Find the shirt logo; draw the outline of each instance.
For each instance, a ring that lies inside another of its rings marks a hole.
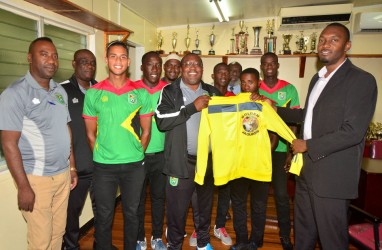
[[[134,94],[129,94],[129,103],[134,104],[136,104],[137,100],[137,96]]]
[[[59,103],[64,104],[65,104],[65,102],[62,95],[59,93],[55,93],[55,96]]]
[[[169,180],[170,185],[173,186],[177,186],[178,184],[178,178],[174,177],[170,177]]]
[[[40,104],[40,100],[36,98],[33,98],[32,101],[32,103],[36,105],[36,104]]]
[[[278,92],[278,99],[281,100],[285,100],[286,98],[286,92]]]
[[[258,131],[258,119],[256,113],[252,112],[246,112],[242,117],[242,125],[243,129],[242,133],[246,135],[251,136],[257,133]]]
[[[101,101],[102,102],[107,102],[108,100],[108,96],[102,96]]]
[[[73,98],[72,101],[74,103],[78,103],[80,101],[76,98]]]

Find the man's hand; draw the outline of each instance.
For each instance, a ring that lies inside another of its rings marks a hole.
[[[287,152],[286,157],[284,168],[285,172],[288,173],[290,169],[291,165],[291,163],[293,155],[289,152]]]
[[[254,101],[260,101],[267,102],[276,112],[277,110],[276,103],[267,97],[263,95],[261,95],[258,93],[252,93],[250,97],[251,100]]]
[[[302,153],[306,152],[307,150],[307,148],[306,141],[301,139],[297,139],[293,140],[293,141],[291,145],[292,151],[293,149],[293,154]]]
[[[28,186],[21,188],[18,189],[18,206],[20,210],[22,210],[32,212],[34,207],[35,199],[35,194],[32,188],[28,185]]]
[[[73,190],[76,186],[78,182],[78,178],[77,173],[78,172],[70,170],[71,181],[70,190]]]
[[[195,108],[196,108],[198,112],[207,107],[208,107],[209,99],[210,101],[211,97],[206,95],[202,95],[195,99],[194,103],[193,101]]]

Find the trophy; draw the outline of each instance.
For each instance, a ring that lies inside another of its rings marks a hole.
[[[161,33],[161,31],[159,31],[157,35],[157,44],[158,48],[157,52],[160,54],[164,54],[164,52],[161,48],[163,44],[163,37]]]
[[[309,53],[316,53],[315,51],[316,47],[317,37],[317,33],[315,32],[313,32],[310,37],[311,41],[310,46],[311,52]]]
[[[289,46],[290,41],[292,37],[292,35],[290,34],[285,35],[283,34],[282,36],[284,40],[283,47],[283,54],[288,55],[292,54],[291,53],[291,50]]]
[[[235,51],[235,32],[234,34],[235,27],[233,27],[232,30],[232,38],[230,40],[230,48],[229,55],[233,55],[236,54]]]
[[[243,29],[244,25],[244,21],[242,20],[240,21],[239,22],[240,32],[237,34],[235,34],[236,42],[236,53],[239,54],[248,54],[247,41],[249,35],[248,32],[244,32]]]
[[[304,43],[304,38],[303,31],[300,31],[300,36],[296,36],[297,41],[296,42],[296,48],[297,50],[292,54],[299,54],[303,53],[304,47],[305,41]]]
[[[186,51],[184,51],[184,55],[190,53],[190,51],[188,49],[190,45],[191,39],[190,37],[189,39],[189,28],[190,28],[188,24],[187,27],[187,38],[186,36],[185,41]]]
[[[192,53],[199,55],[201,55],[201,50],[198,49],[200,42],[199,38],[198,37],[198,30],[196,30],[196,36],[195,43],[196,49],[191,51],[193,52]]]
[[[173,51],[170,53],[174,53],[177,54],[177,52],[175,50],[177,43],[177,33],[175,32],[172,33],[173,38],[172,39],[172,43]]]
[[[275,53],[276,49],[276,41],[277,37],[273,35],[274,33],[274,19],[271,20],[273,21],[267,20],[267,25],[266,29],[267,31],[267,35],[268,36],[264,37],[264,53],[271,52]]]
[[[209,40],[211,47],[210,52],[209,50],[208,55],[215,55],[215,51],[213,50],[213,46],[215,42],[216,37],[214,33],[213,34],[215,25],[212,26],[211,34],[209,36]]]
[[[262,53],[261,49],[259,45],[259,37],[260,31],[262,27],[260,26],[255,26],[257,27],[252,27],[254,32],[254,46],[250,53],[250,54],[257,55],[261,55]]]

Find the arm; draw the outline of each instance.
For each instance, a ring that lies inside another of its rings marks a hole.
[[[68,128],[70,137],[71,147],[69,160],[70,164],[70,168],[71,182],[70,190],[73,190],[76,186],[78,182],[77,170],[76,168],[74,156],[73,149],[73,143],[71,129],[69,125],[68,124]]]
[[[270,138],[271,146],[271,151],[273,152],[277,147],[279,140],[279,138],[277,134],[273,132],[269,131],[268,132]]]
[[[146,150],[150,140],[151,134],[151,130],[152,118],[151,114],[150,116],[146,115],[148,116],[140,116],[140,123],[142,132],[141,133],[141,143],[144,150],[145,152]]]
[[[35,199],[35,194],[29,182],[24,169],[22,160],[21,153],[18,147],[18,142],[22,133],[18,131],[9,131],[3,130],[1,133],[1,140],[3,149],[8,167],[15,182],[18,190],[18,206],[20,210],[28,211],[32,212],[34,207]]]
[[[167,85],[162,91],[155,113],[155,117],[157,126],[160,131],[167,131],[172,129],[177,126],[186,122],[192,114],[198,112],[194,104],[192,103],[186,105],[176,105],[176,101],[183,103],[183,100],[175,100],[175,98],[182,98],[182,95],[176,96],[171,94],[169,90],[170,85]]]
[[[96,138],[97,130],[97,120],[93,119],[84,119],[86,128],[86,132],[89,145],[92,152],[93,152]]]

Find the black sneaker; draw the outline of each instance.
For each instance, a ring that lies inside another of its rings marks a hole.
[[[248,248],[246,249],[251,250],[257,250],[258,249],[258,245],[253,241],[250,241],[249,245],[248,243]]]
[[[289,237],[280,237],[281,244],[283,248],[283,250],[293,250],[293,246],[291,242]]]
[[[248,246],[250,245],[246,243],[238,243],[234,244],[234,245],[230,247],[230,250],[249,250]]]

